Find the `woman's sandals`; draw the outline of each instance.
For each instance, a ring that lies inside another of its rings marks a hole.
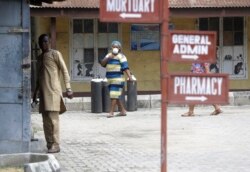
[[[210,114],[211,115],[218,115],[223,112],[221,109],[216,109],[215,111]]]
[[[191,117],[195,116],[193,112],[188,112],[181,115],[183,117]]]

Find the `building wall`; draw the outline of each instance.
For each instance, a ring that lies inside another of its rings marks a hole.
[[[122,37],[123,51],[127,58],[129,63],[130,69],[137,79],[138,91],[160,91],[160,51],[130,51],[130,28],[131,24],[126,23],[122,25]],[[57,37],[56,46],[58,50],[62,53],[66,64],[70,73],[70,59],[71,55],[70,48],[71,42],[70,19],[61,17],[56,19],[56,27]],[[43,33],[50,33],[50,18],[46,18],[36,17],[35,20],[34,25],[32,29],[35,34],[35,40],[37,41],[38,36]],[[195,30],[197,26],[197,22],[196,19],[188,18],[189,19],[173,18],[169,22],[174,24],[174,29],[179,30]],[[250,79],[245,80],[230,80],[230,89],[250,89]],[[170,62],[169,65],[169,72],[178,72],[176,71],[189,72],[191,64],[183,63],[174,63]],[[90,82],[84,81],[81,82],[72,82],[72,85],[74,92],[90,92]],[[247,19],[247,33],[250,33],[250,16]],[[248,59],[248,77],[250,74],[250,66],[249,53],[247,53]],[[250,49],[249,41],[250,39],[250,34],[248,34],[247,41],[247,49]]]

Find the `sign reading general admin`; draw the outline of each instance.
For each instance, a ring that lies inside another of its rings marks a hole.
[[[212,63],[216,62],[216,43],[217,41],[216,32],[206,31],[170,31],[170,38],[168,43],[169,45],[169,54],[168,56],[170,61],[189,61],[208,62]]]
[[[100,0],[100,20],[103,22],[122,22],[141,23],[160,23],[161,21],[161,14],[162,0]]]
[[[229,87],[228,74],[203,74],[183,73],[179,73],[177,74],[170,74],[170,77],[168,87],[168,101],[169,103],[178,104],[228,104],[228,91]]]

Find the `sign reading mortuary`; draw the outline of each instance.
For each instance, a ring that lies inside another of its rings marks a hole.
[[[228,75],[226,74],[203,74],[183,73],[180,73],[176,74],[170,74],[170,77],[168,86],[169,86],[168,90],[170,90],[168,96],[169,103],[173,103],[174,104],[178,103],[189,104],[227,104],[228,102],[228,90],[229,86],[228,79]]]
[[[100,20],[104,22],[116,22],[147,23],[160,23],[161,21],[161,10],[162,0],[100,0]]]
[[[216,60],[216,32],[206,31],[172,31],[170,32],[169,45],[169,60],[174,61],[192,61],[207,62],[214,63]]]

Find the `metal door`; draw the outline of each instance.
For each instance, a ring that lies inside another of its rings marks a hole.
[[[26,2],[26,0],[0,0],[0,72],[0,153],[11,153],[28,152],[30,145],[30,76],[29,35],[30,16],[29,11],[29,6]]]

